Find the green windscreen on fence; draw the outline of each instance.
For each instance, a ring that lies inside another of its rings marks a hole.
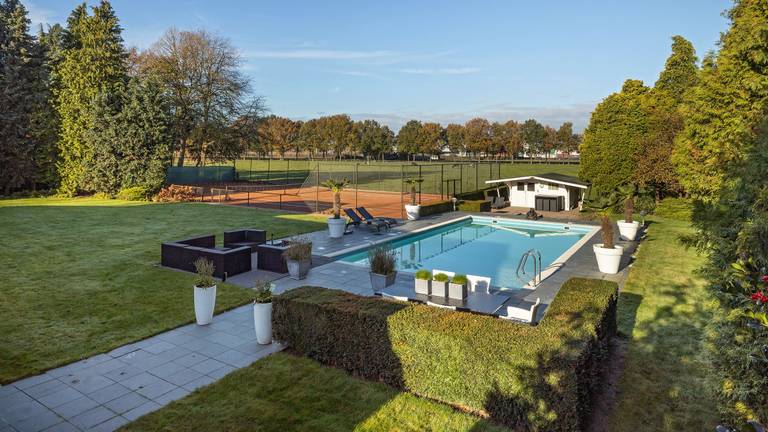
[[[167,172],[167,183],[195,184],[204,183],[231,182],[236,180],[236,176],[234,166],[208,166],[202,167],[185,166],[181,167],[168,167]]]

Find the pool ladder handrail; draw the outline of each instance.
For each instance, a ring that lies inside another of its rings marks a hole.
[[[534,287],[538,286],[541,282],[541,274],[542,270],[541,259],[541,254],[539,250],[531,248],[522,255],[517,268],[516,274],[519,279],[525,283],[530,283]],[[525,268],[528,258],[532,256],[534,260],[534,275],[530,282],[527,282],[521,277],[526,275]]]

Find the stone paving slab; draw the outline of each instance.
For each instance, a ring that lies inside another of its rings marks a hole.
[[[0,432],[77,431],[112,431],[129,422],[185,396],[199,388],[217,381],[230,372],[249,365],[259,359],[283,349],[280,344],[260,345],[256,343],[251,304],[214,316],[213,324],[207,326],[187,325],[114,350],[0,387]]]

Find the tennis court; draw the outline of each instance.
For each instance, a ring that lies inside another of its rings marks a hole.
[[[250,184],[246,185],[225,185],[208,188],[200,199],[205,202],[275,209],[305,213],[327,213],[333,207],[333,195],[331,191],[323,187],[292,185],[271,185],[265,184],[257,185]],[[403,204],[410,202],[410,193],[405,193],[359,189],[347,189],[340,194],[343,208],[366,207],[373,215],[399,218],[405,218]],[[426,204],[442,200],[440,195],[422,193],[417,196],[421,204]]]

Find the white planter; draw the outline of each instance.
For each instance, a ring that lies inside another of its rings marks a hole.
[[[328,220],[329,236],[332,238],[339,238],[343,237],[346,227],[346,220],[343,218],[339,218],[329,217]]]
[[[436,297],[447,297],[448,293],[448,281],[442,281],[431,280],[431,290],[430,295]]]
[[[415,279],[415,293],[417,294],[430,295],[430,290],[431,280],[427,279],[426,280],[422,279]]]
[[[300,280],[304,279],[308,273],[311,267],[311,260],[307,259],[302,261],[286,260],[287,266],[290,279]]]
[[[462,300],[467,297],[467,284],[456,284],[452,282],[449,282],[448,287],[448,297],[452,299]]]
[[[595,254],[600,272],[608,274],[614,274],[618,273],[623,251],[623,247],[615,244],[614,249],[610,249],[602,248],[603,244],[593,244],[593,250]]]
[[[212,321],[215,306],[217,286],[206,288],[194,287],[194,305],[197,325],[206,325],[211,323]]]
[[[408,221],[409,220],[418,220],[420,216],[420,205],[415,205],[405,204],[405,209]]]
[[[253,303],[255,334],[256,332],[257,343],[264,345],[272,343],[272,302],[268,303]]]
[[[631,241],[635,239],[640,225],[639,222],[635,221],[628,223],[623,220],[619,220],[617,223],[619,229],[620,235],[622,239]]]

